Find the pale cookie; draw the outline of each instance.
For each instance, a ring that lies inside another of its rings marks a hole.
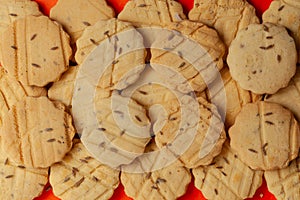
[[[71,107],[74,87],[76,76],[79,69],[79,66],[74,66],[76,67],[70,67],[61,77],[59,81],[54,82],[52,86],[50,87],[48,91],[48,95],[49,99],[54,100],[60,101],[60,102],[64,103],[67,107]]]
[[[228,65],[233,79],[237,81],[241,88],[251,91],[258,94],[265,94],[263,93],[273,94],[281,88],[286,87],[296,71],[297,54],[294,41],[289,35],[285,28],[281,26],[269,23],[263,24],[252,24],[245,28],[239,31],[236,37],[230,45],[227,60]]]
[[[206,166],[193,169],[193,174],[195,178],[195,185],[203,194],[207,199],[222,200],[226,199],[235,200],[240,200],[248,198],[253,196],[262,183],[263,172],[250,169],[247,165],[243,163],[234,151],[230,147],[228,142],[226,142],[223,147],[221,154],[215,158],[213,164]]]
[[[2,126],[2,120],[5,115],[12,106],[17,102],[28,96],[38,97],[47,95],[47,90],[44,88],[37,87],[31,86],[24,86],[13,78],[7,75],[7,74],[3,68],[4,67],[0,67],[0,126]]]
[[[285,3],[285,4],[299,8],[300,8],[300,0],[283,0],[281,1]]]
[[[75,133],[72,123],[72,117],[65,112],[65,108],[63,104],[58,102],[52,102],[45,97],[33,98],[35,97],[27,97],[14,105],[5,116],[3,120],[3,126],[1,130],[2,144],[4,150],[10,159],[15,162],[26,167],[48,167],[54,163],[62,160],[65,154],[71,149],[72,143],[72,139]]]
[[[280,104],[285,107],[292,111],[298,121],[300,121],[300,70],[298,67],[295,75],[291,80],[288,86],[285,88],[280,89],[279,91],[272,95],[266,95],[264,99],[265,101],[272,102]]]
[[[193,9],[189,13],[189,19],[195,21],[199,21],[207,25],[216,29],[220,36],[228,47],[232,41],[235,37],[238,31],[246,27],[250,24],[255,23],[259,23],[259,20],[255,13],[255,8],[246,1],[244,0],[195,0]]]
[[[165,146],[176,155],[177,155],[183,164],[188,168],[195,168],[201,165],[207,165],[211,163],[214,157],[218,155],[221,152],[222,146],[226,138],[226,134],[223,127],[223,123],[221,119],[215,106],[209,103],[204,99],[200,97],[196,99],[199,105],[199,112],[200,118],[196,122],[197,127],[195,131],[193,141],[189,144],[183,144],[186,149],[182,155],[178,155],[179,151],[176,146],[177,140],[180,137],[186,141],[188,137],[192,137],[188,133],[192,127],[188,127],[178,130],[180,120],[184,117],[190,122],[191,126],[193,126],[193,121],[195,121],[195,116],[192,114],[180,117],[183,106],[179,107],[176,111],[169,116],[167,125],[163,127],[155,137],[155,141],[157,146],[161,148]]]
[[[300,134],[298,124],[292,113],[280,105],[273,103],[261,101],[255,103],[251,103],[244,105],[241,111],[238,115],[233,126],[229,130],[229,135],[231,139],[230,144],[233,149],[237,152],[242,161],[249,165],[252,169],[267,170],[281,169],[287,166],[289,162],[297,157],[300,145]]]
[[[266,180],[269,191],[273,194],[274,194],[277,200],[295,200],[300,199],[300,184],[299,186],[300,178],[300,158],[298,155],[298,158],[290,163],[288,167],[283,169],[270,171],[266,171],[264,172],[264,176]]]
[[[278,24],[284,26],[288,29],[290,30],[290,35],[294,38],[298,52],[298,63],[300,63],[300,1],[292,0],[293,1],[275,0],[277,1],[272,1],[269,8],[264,12],[263,17],[263,22],[270,22],[276,24]],[[298,7],[294,6],[293,3],[298,3]]]
[[[24,166],[15,164],[11,160],[7,158],[6,153],[2,150],[2,146],[0,143],[0,189],[1,187],[0,199],[12,200],[15,199],[20,200],[24,200],[33,199],[41,194],[45,186],[48,181],[48,168],[42,169],[25,168]],[[1,137],[0,140],[1,142]]]
[[[101,163],[92,157],[85,148],[79,141],[75,141],[72,150],[66,155],[62,161],[58,163],[51,166],[50,173],[50,183],[53,189],[53,193],[58,197],[65,200],[71,200],[75,199],[90,200],[90,199],[105,200],[109,199],[113,195],[114,191],[119,185],[119,171],[113,169]]]
[[[98,21],[104,19],[109,19],[115,16],[114,10],[109,6],[107,4],[105,0],[87,0],[89,1],[83,0],[59,0],[56,4],[50,11],[50,18],[60,23],[64,28],[71,38],[71,43],[75,43],[77,39],[81,36],[82,33],[85,28],[94,24]]]
[[[159,170],[153,172],[137,173],[131,173],[121,172],[121,183],[123,184],[126,195],[136,200],[149,200],[160,199],[173,200],[185,194],[188,186],[191,180],[190,171],[177,162],[175,163],[169,166]]]
[[[177,22],[187,18],[183,12],[183,9],[180,3],[173,0],[130,0],[125,6],[118,16],[118,19],[129,22],[138,27],[147,26],[156,26],[163,27],[173,22]]]
[[[25,85],[44,86],[51,82],[58,80],[62,73],[68,69],[69,59],[72,53],[69,43],[69,37],[63,30],[61,26],[44,16],[37,17],[33,16],[27,16],[27,17],[17,20],[2,33],[1,38],[1,50],[3,67],[8,71],[9,75],[14,77]]]
[[[166,27],[171,30],[164,35],[160,35],[153,44],[153,48],[151,50],[152,57],[151,58],[151,65],[153,69],[162,74],[163,79],[172,81],[173,73],[169,74],[163,70],[161,66],[166,66],[176,73],[181,74],[186,79],[187,79],[194,91],[202,91],[215,79],[219,72],[218,72],[223,66],[223,58],[225,54],[225,46],[219,37],[216,31],[201,23],[184,20],[184,21],[172,24]],[[195,49],[201,53],[195,53]]]
[[[214,82],[210,85],[209,89],[205,90],[205,98],[206,96],[209,101],[214,101],[220,112],[220,113],[224,113],[226,114],[225,119],[225,124],[226,128],[228,128],[233,125],[236,117],[242,108],[242,106],[248,103],[250,103],[258,101],[261,97],[260,95],[256,95],[250,91],[242,89],[237,83],[237,82],[233,80],[227,67],[225,67],[220,71],[224,86],[224,88],[217,88],[217,84],[215,87]],[[226,95],[226,101],[225,108],[221,106],[224,100],[221,94],[222,94],[223,90],[225,91]]]

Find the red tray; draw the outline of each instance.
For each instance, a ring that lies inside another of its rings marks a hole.
[[[178,200],[205,200],[204,196],[201,193],[194,185],[193,180],[189,186],[187,193],[182,197]],[[247,200],[277,200],[267,189],[265,181],[264,181],[261,187],[257,191],[254,197]],[[247,0],[257,9],[257,15],[259,16],[269,7],[271,0]],[[49,15],[50,9],[56,4],[57,0],[34,0],[39,3],[40,7],[44,14]],[[50,185],[48,184],[45,188],[43,194],[39,197],[34,200],[59,200],[59,198],[55,197],[52,192]],[[111,200],[132,200],[125,195],[123,186],[120,184],[116,190]],[[107,0],[109,4],[113,7],[117,13],[121,11],[128,0]],[[193,6],[193,0],[178,0],[184,7],[185,11],[189,11]]]

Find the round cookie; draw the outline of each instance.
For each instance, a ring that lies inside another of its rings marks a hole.
[[[300,121],[300,89],[299,91],[300,85],[300,70],[298,67],[296,73],[294,76],[291,80],[288,86],[285,88],[280,89],[279,91],[274,94],[265,96],[264,101],[277,103],[292,111],[297,120]]]
[[[297,55],[294,40],[289,35],[285,28],[281,26],[269,23],[262,24],[252,24],[245,28],[239,31],[236,37],[230,45],[227,60],[228,65],[233,79],[237,81],[242,88],[258,94],[265,94],[263,93],[273,94],[281,88],[286,87],[294,74],[295,74],[296,70]]]
[[[3,125],[0,133],[2,138],[2,145],[4,150],[9,158],[20,165],[24,165],[26,167],[48,167],[54,163],[62,160],[65,154],[71,149],[72,143],[72,139],[75,133],[72,123],[72,117],[65,112],[65,108],[63,104],[58,102],[52,102],[46,97],[41,97],[37,98],[31,97],[27,97],[14,105],[5,116],[3,120]]]
[[[193,169],[193,174],[195,178],[195,185],[203,194],[207,199],[216,199],[223,200],[221,199],[239,200],[248,198],[253,196],[262,183],[263,172],[255,170],[250,169],[247,165],[243,163],[237,155],[229,145],[229,142],[225,142],[221,154],[217,156],[214,160],[213,164]]]
[[[136,200],[157,199],[162,199],[171,200],[176,199],[186,193],[189,184],[191,180],[191,176],[189,170],[182,166],[179,162],[176,162],[171,165],[162,169],[153,172],[137,173],[131,173],[121,172],[121,183],[123,184],[126,195]]]
[[[119,13],[118,18],[123,21],[131,22],[134,26],[138,27],[147,26],[156,26],[163,27],[173,22],[177,22],[187,18],[183,12],[183,9],[180,3],[173,0],[130,0],[125,6],[123,10]]]
[[[298,158],[291,162],[288,167],[278,170],[266,171],[264,172],[264,176],[266,180],[269,191],[273,194],[274,194],[277,200],[292,199],[300,199],[300,188],[299,184],[300,180],[300,158],[298,155]]]
[[[153,44],[151,50],[151,66],[162,75],[162,78],[168,80],[172,80],[173,74],[169,74],[164,72],[161,67],[162,65],[168,67],[176,73],[180,73],[184,78],[188,80],[192,88],[197,92],[202,91],[217,77],[219,71],[223,66],[223,58],[225,54],[225,46],[219,37],[216,31],[201,23],[185,20],[180,22],[171,24],[166,27],[171,31],[165,35],[160,35]],[[197,48],[202,54],[192,55],[194,50],[193,48]],[[191,58],[191,60],[186,60],[186,58]],[[190,43],[194,44],[191,48]],[[213,70],[216,66],[217,70]]]
[[[58,80],[62,73],[68,69],[69,59],[72,53],[69,43],[69,36],[63,31],[62,27],[45,16],[36,17],[34,16],[27,16],[27,17],[14,21],[14,23],[5,30],[1,36],[1,50],[3,67],[8,71],[9,75],[14,77],[24,85],[39,86],[43,87],[49,83]]]
[[[109,19],[115,16],[114,10],[109,6],[107,4],[105,0],[90,1],[82,0],[76,0],[76,3],[72,0],[59,0],[56,4],[50,11],[50,18],[60,23],[64,28],[71,38],[71,43],[75,43],[77,39],[81,36],[82,33],[85,28],[94,24],[98,21],[104,19]]]
[[[33,199],[41,194],[44,188],[48,181],[48,168],[40,169],[26,168],[22,165],[18,165],[7,158],[6,153],[2,150],[1,139],[0,137],[0,189],[1,187],[0,199],[13,200],[13,199],[24,200]]]
[[[263,17],[263,22],[270,22],[276,24],[278,24],[284,26],[288,29],[290,30],[290,35],[294,38],[298,52],[298,63],[300,63],[300,1],[294,0],[275,0],[277,1],[272,1],[269,7],[264,13],[262,19]]]
[[[255,103],[251,103],[244,105],[241,111],[238,115],[233,126],[229,130],[229,135],[231,139],[230,144],[233,149],[237,152],[242,161],[249,165],[252,169],[271,170],[280,169],[286,167],[290,161],[297,157],[300,145],[300,135],[298,123],[291,112],[278,104],[268,102],[260,101]]]
[[[119,185],[119,171],[113,169],[101,163],[92,157],[85,148],[79,141],[75,141],[72,150],[66,155],[62,161],[58,163],[51,166],[50,171],[50,183],[53,189],[53,193],[58,197],[65,200],[80,199],[87,200],[94,199],[101,200],[105,200],[109,199],[113,195],[114,191]]]
[[[10,108],[17,102],[28,96],[38,97],[47,95],[47,90],[44,88],[37,87],[33,86],[24,86],[13,78],[7,75],[7,74],[3,68],[4,67],[0,67],[0,126],[2,126],[2,121],[4,117]]]
[[[221,1],[217,0],[194,0],[194,6],[189,13],[189,19],[194,21],[198,21],[216,29],[221,38],[228,47],[236,35],[238,31],[246,27],[250,24],[259,23],[259,20],[255,12],[255,8],[246,1],[244,0],[225,0]]]

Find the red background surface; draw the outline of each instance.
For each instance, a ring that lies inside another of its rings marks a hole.
[[[196,189],[192,181],[188,188],[187,193],[182,197],[178,200],[205,200],[204,196],[201,193],[198,189]],[[257,191],[254,197],[247,200],[277,200],[267,189],[265,181],[264,181],[261,187]],[[270,3],[273,0],[247,0],[255,7],[257,11],[257,15],[260,16],[268,8]],[[34,0],[39,3],[40,7],[44,14],[48,15],[51,8],[56,4],[57,0]],[[43,194],[39,197],[34,200],[59,200],[59,198],[55,197],[52,192],[51,188],[48,184],[45,188]],[[132,200],[129,198],[125,195],[123,186],[120,184],[116,190],[111,200]],[[117,13],[121,11],[128,0],[107,0],[110,5],[113,6],[116,12]],[[183,6],[187,13],[193,6],[193,0],[178,0]]]

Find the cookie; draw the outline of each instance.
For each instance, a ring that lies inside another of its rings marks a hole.
[[[2,66],[8,71],[9,75],[14,77],[24,85],[38,86],[42,87],[53,81],[57,81],[63,72],[68,69],[69,59],[72,53],[69,43],[69,36],[63,31],[62,27],[45,16],[36,17],[34,16],[27,16],[27,17],[14,21],[14,23],[5,30],[1,36],[1,42]]]
[[[300,158],[298,155],[298,158],[290,163],[288,167],[279,170],[265,171],[264,174],[267,184],[267,186],[270,192],[275,195],[276,199],[280,200],[287,199],[299,199],[300,197],[300,188],[299,184],[300,180]]]
[[[113,18],[115,15],[114,10],[109,6],[107,4],[105,0],[91,1],[80,0],[76,0],[76,4],[73,0],[59,0],[56,4],[50,11],[50,18],[60,23],[64,28],[71,38],[71,42],[75,45],[76,40],[80,37],[84,29],[94,24],[99,20]],[[68,10],[66,13],[66,9]]]
[[[74,90],[74,85],[77,73],[79,69],[79,66],[73,66],[75,67],[70,67],[61,77],[58,81],[54,82],[48,91],[48,95],[49,99],[59,101],[63,103],[68,107],[71,107],[72,103],[72,99]]]
[[[151,66],[162,75],[163,79],[169,80],[171,81],[174,74],[163,71],[162,65],[170,68],[174,73],[178,73],[188,80],[192,88],[197,92],[202,91],[215,79],[219,72],[218,72],[223,66],[223,61],[222,59],[225,53],[225,46],[219,37],[216,31],[201,23],[185,20],[177,23],[173,23],[166,27],[173,31],[166,32],[154,41],[151,51],[152,56],[151,59]],[[216,66],[218,70],[214,70]],[[200,51],[199,55],[197,51]],[[190,58],[190,60],[186,59]]]
[[[255,8],[246,1],[244,0],[225,0],[221,1],[217,0],[194,0],[194,6],[189,13],[189,19],[194,21],[198,21],[216,29],[221,38],[228,47],[236,35],[238,31],[246,27],[250,24],[259,23],[259,20],[255,13]]]
[[[72,117],[65,112],[65,108],[62,103],[56,102],[52,102],[46,97],[41,97],[37,98],[31,97],[26,97],[11,107],[11,108],[5,116],[3,120],[3,125],[0,133],[2,138],[2,146],[8,157],[19,165],[22,165],[26,167],[48,167],[54,163],[62,160],[65,154],[71,149],[72,143],[72,139],[75,133],[72,123]]]
[[[273,94],[279,90],[279,89],[287,86],[290,80],[296,71],[297,54],[294,41],[289,35],[285,28],[281,26],[269,23],[262,24],[252,24],[245,28],[239,31],[236,37],[230,45],[227,61],[232,78],[237,81],[241,88],[252,91],[257,94]]]
[[[241,111],[238,115],[233,126],[229,130],[229,135],[231,139],[230,145],[238,154],[242,161],[249,165],[252,169],[265,170],[271,170],[280,169],[286,167],[290,161],[297,157],[300,145],[300,136],[298,123],[291,112],[278,104],[268,102],[260,101],[255,103],[251,103],[244,105]]]
[[[262,19],[263,17],[263,22],[268,22],[281,25],[285,27],[290,30],[290,35],[294,38],[298,52],[298,63],[300,63],[300,1],[294,1],[296,0],[291,1],[277,0],[276,1],[272,1],[269,7],[264,13]],[[298,7],[297,5],[293,4],[298,4]]]
[[[295,75],[291,80],[288,86],[285,88],[280,89],[279,91],[272,95],[266,95],[264,99],[265,101],[272,102],[280,104],[285,107],[292,111],[294,115],[299,122],[300,118],[300,102],[299,104],[300,98],[300,90],[297,88],[300,88],[300,71],[298,67]]]
[[[24,200],[33,199],[41,194],[48,180],[48,168],[40,169],[26,168],[21,165],[17,165],[7,158],[6,153],[2,150],[2,146],[0,143],[0,189],[1,187],[0,199],[6,199],[8,200],[13,199]],[[0,140],[1,143],[1,137]]]
[[[156,199],[164,199],[169,200],[176,199],[186,193],[189,184],[191,180],[191,176],[189,170],[187,169],[177,162],[167,167],[153,172],[137,173],[131,173],[121,172],[121,183],[123,184],[126,195],[132,198],[137,200]]]
[[[138,27],[149,26],[156,26],[163,27],[173,22],[177,22],[186,19],[184,12],[183,14],[183,9],[180,3],[179,3],[174,0],[130,0],[125,6],[123,10],[119,13],[118,18],[123,21],[131,22],[134,26]]]
[[[119,171],[112,169],[93,158],[88,152],[85,148],[80,141],[75,141],[72,150],[66,155],[62,161],[51,166],[50,171],[50,183],[53,189],[53,193],[58,197],[62,199],[69,200],[76,198],[83,199],[95,199],[104,200],[109,199],[113,195],[114,191],[119,185]]]
[[[263,172],[250,169],[247,165],[242,162],[239,157],[233,149],[229,147],[229,142],[225,142],[221,154],[215,158],[213,164],[193,169],[193,174],[195,178],[195,185],[203,194],[207,199],[220,199],[218,200],[229,199],[233,200],[235,199],[239,200],[248,198],[253,196],[262,183]]]
[[[242,108],[244,104],[255,102],[259,100],[260,100],[261,96],[253,93],[250,91],[242,89],[235,80],[233,80],[230,74],[228,67],[225,67],[220,71],[224,86],[224,88],[219,88],[218,88],[217,84],[212,83],[210,86],[209,90],[205,90],[205,96],[209,101],[213,100],[216,104],[220,113],[226,113],[225,120],[225,127],[227,128],[231,127],[234,123],[236,117]],[[223,102],[224,98],[222,97],[222,93],[223,89],[225,90],[226,96],[226,102],[225,107],[223,107],[221,102]]]
[[[28,96],[38,97],[47,95],[47,90],[44,88],[37,87],[31,86],[25,86],[20,83],[13,78],[7,75],[7,74],[3,68],[4,67],[0,67],[0,111],[0,126],[2,126],[2,120],[10,108],[17,102]]]

